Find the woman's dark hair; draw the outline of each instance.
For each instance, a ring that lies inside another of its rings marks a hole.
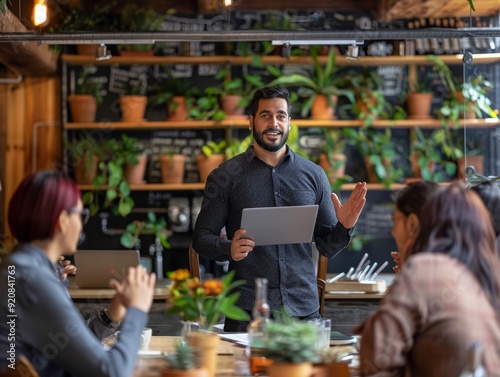
[[[8,211],[8,223],[14,237],[20,242],[31,242],[37,240],[46,240],[53,237],[56,223],[62,211],[69,210],[76,207],[81,194],[75,182],[69,177],[60,172],[52,170],[45,170],[30,175],[23,180],[14,193],[10,201]]]
[[[500,189],[497,183],[491,182],[484,182],[482,183],[471,187],[479,196],[482,200],[491,215],[495,233],[497,237],[500,235]]]
[[[413,213],[417,215],[418,219],[420,220],[423,208],[431,196],[438,190],[439,186],[437,183],[430,181],[418,181],[410,183],[404,188],[398,192],[395,202],[396,208],[406,216],[407,216]]]
[[[420,231],[409,255],[422,252],[439,253],[445,254],[463,263],[476,278],[494,307],[500,309],[499,295],[500,291],[500,282],[497,276],[499,264],[495,241],[495,236],[488,212],[478,195],[473,190],[468,190],[459,183],[455,182],[445,187],[440,188],[428,201],[423,211],[420,221]]]
[[[264,87],[256,90],[252,98],[251,103],[251,112],[253,117],[255,117],[257,113],[260,99],[265,99],[280,98],[285,100],[287,104],[287,110],[290,115],[291,109],[289,99],[289,94],[288,90],[284,88],[275,87],[267,86],[269,87]]]

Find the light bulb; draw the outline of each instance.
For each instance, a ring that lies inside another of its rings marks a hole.
[[[48,20],[47,5],[46,0],[39,0],[35,2],[33,9],[32,17],[33,25],[36,26],[41,26],[47,22]]]

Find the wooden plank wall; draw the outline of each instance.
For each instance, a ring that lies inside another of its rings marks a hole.
[[[61,159],[60,104],[60,77],[25,77],[22,82],[18,84],[0,85],[0,178],[2,182],[3,190],[0,196],[0,233],[6,234],[7,244],[12,244],[6,221],[6,214],[9,201],[15,189],[24,177],[34,171],[56,167]],[[34,149],[33,139],[35,132],[38,140]]]

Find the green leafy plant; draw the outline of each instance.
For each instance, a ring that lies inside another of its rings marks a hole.
[[[167,224],[164,218],[157,218],[154,212],[149,211],[147,214],[147,221],[133,221],[132,223],[128,224],[120,239],[121,245],[129,249],[134,248],[141,234],[153,234],[160,242],[163,247],[167,249],[171,248],[168,238],[169,233],[167,228]]]
[[[156,31],[160,30],[163,20],[163,16],[158,14],[152,9],[148,9],[132,3],[127,3],[122,11],[119,24],[120,30],[128,32],[133,32]],[[122,44],[117,47],[121,51],[125,50],[130,51],[147,51],[155,49],[153,44]]]
[[[167,273],[172,282],[169,287],[170,293],[170,297],[169,301],[171,305],[167,311],[168,314],[180,314],[182,321],[195,321],[199,323],[201,328],[210,331],[222,316],[236,320],[249,320],[249,315],[235,304],[240,294],[237,292],[232,292],[234,288],[244,284],[244,281],[233,281],[234,275],[234,271],[229,272],[222,280],[215,279],[211,280],[206,280],[201,283],[198,278],[192,278],[187,269],[182,269]]]
[[[390,104],[379,90],[383,84],[383,80],[376,70],[370,69],[365,67],[361,71],[351,70],[343,75],[343,79],[341,83],[341,87],[352,91],[352,96],[347,97],[352,100],[352,104],[344,106],[342,111],[343,115],[342,117],[345,118],[345,110],[348,109],[352,110],[357,118],[364,121],[365,126],[371,126],[374,120],[380,117],[384,117],[384,114],[391,112],[391,108]]]
[[[256,74],[251,74],[244,72],[242,74],[242,78],[232,78],[231,71],[231,66],[227,65],[222,69],[217,72],[215,78],[222,81],[220,85],[215,88],[215,93],[221,96],[228,96],[233,95],[241,97],[237,107],[241,108],[246,108],[249,104],[255,90],[265,86],[260,75]]]
[[[317,349],[317,340],[318,334],[316,325],[305,321],[300,321],[287,315],[283,310],[275,315],[275,320],[269,321],[266,325],[266,331],[263,350],[263,354],[268,358],[274,360],[275,363],[289,363],[318,362],[320,358]]]
[[[150,95],[148,97],[149,102],[153,104],[159,105],[167,103],[175,110],[176,102],[172,101],[172,98],[178,96],[184,96],[189,102],[198,93],[198,89],[186,78],[174,78],[170,70],[166,69],[165,71],[166,77],[163,79],[158,79],[158,82],[148,91]]]
[[[234,139],[229,140],[229,141],[225,150],[225,154],[226,160],[231,158],[242,153],[244,153],[253,142],[253,136],[254,135],[250,134],[242,140]]]
[[[175,343],[175,352],[166,354],[166,359],[171,369],[180,370],[188,370],[195,369],[199,367],[199,360],[194,350],[188,343],[183,341],[180,341]]]
[[[456,164],[451,161],[447,161],[442,158],[442,130],[434,130],[431,134],[426,137],[418,127],[414,129],[415,135],[412,139],[410,150],[410,153],[415,155],[421,171],[422,179],[439,182],[443,180],[442,172],[436,171],[435,167],[438,163],[443,167],[449,176],[453,176],[456,172]]]
[[[208,140],[206,144],[201,147],[201,150],[203,154],[207,157],[209,157],[215,154],[225,154],[226,149],[228,145],[227,144],[226,140],[221,140],[221,141],[217,143],[211,140]]]
[[[88,205],[90,209],[91,215],[95,215],[100,209],[99,200],[99,193],[101,188],[105,186],[105,198],[103,208],[112,208],[114,214],[118,214],[124,217],[130,213],[134,206],[134,202],[130,195],[130,186],[124,176],[124,170],[127,163],[138,164],[138,157],[143,151],[135,138],[122,134],[121,142],[112,139],[107,142],[104,147],[107,159],[99,163],[99,168],[98,173],[92,182],[93,190],[85,193],[82,198],[84,204]]]
[[[220,109],[219,99],[217,93],[217,89],[213,87],[209,87],[204,89],[203,93],[195,99],[186,104],[189,110],[189,116],[196,120],[208,120],[212,119],[216,121],[222,120],[226,118],[226,114]]]
[[[58,23],[53,25],[51,29],[52,32],[74,32],[83,31],[90,32],[103,31],[108,32],[117,31],[117,19],[111,13],[112,8],[116,6],[116,0],[103,5],[96,5],[90,10],[82,5],[82,3],[77,7],[71,7],[63,4],[69,4],[67,3],[59,3],[61,17],[61,21]]]
[[[332,95],[338,96],[342,95],[354,102],[354,97],[352,91],[345,89],[341,89],[340,85],[343,81],[342,75],[340,75],[336,64],[336,56],[334,48],[330,48],[326,64],[324,68],[319,62],[317,49],[313,47],[310,51],[313,62],[313,69],[304,74],[295,73],[278,77],[269,84],[271,86],[278,85],[299,87],[298,92],[299,97],[306,98],[301,109],[301,116],[306,117],[310,110],[314,101],[318,95],[324,95],[330,107],[334,108],[336,104],[332,100]]]
[[[439,57],[432,55],[428,55],[427,59],[433,62],[434,64],[432,69],[439,74],[440,79],[447,91],[447,96],[438,110],[438,116],[442,121],[444,126],[447,126],[448,122],[453,122],[457,127],[459,121],[463,116],[464,112],[470,108],[478,118],[482,118],[484,113],[493,118],[497,118],[497,111],[492,109],[490,99],[486,96],[493,88],[493,84],[482,75],[478,75],[473,77],[469,77],[465,82],[461,83],[453,75],[450,69]],[[460,98],[460,93],[464,97]]]
[[[99,82],[94,82],[90,79],[91,75],[91,70],[90,66],[83,66],[78,77],[75,88],[75,94],[80,95],[90,95],[94,96],[98,104],[102,103],[103,99],[101,92],[103,88],[103,84]]]
[[[395,156],[395,146],[391,138],[392,133],[390,128],[386,128],[384,132],[381,132],[372,127],[361,127],[357,130],[352,128],[344,128],[343,132],[348,144],[356,146],[363,156],[365,156],[374,167],[376,176],[384,185],[384,187],[389,188],[391,184],[399,180],[403,175],[402,169],[396,169],[392,163]]]
[[[78,165],[84,161],[85,161],[85,170],[86,172],[90,171],[93,163],[93,156],[97,156],[99,159],[103,159],[105,153],[100,144],[89,132],[84,132],[80,133],[78,138],[74,140],[68,140],[66,135],[64,135],[64,144],[72,160],[73,166]]]

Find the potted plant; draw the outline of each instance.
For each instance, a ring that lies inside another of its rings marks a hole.
[[[198,91],[187,78],[177,78],[173,77],[171,72],[167,70],[165,79],[161,79],[150,91],[149,102],[155,104],[166,104],[167,106],[168,121],[181,121],[186,120],[189,116],[188,103],[191,103]]]
[[[234,271],[229,272],[222,280],[214,279],[200,282],[198,278],[192,278],[187,268],[167,273],[173,284],[169,285],[170,296],[169,301],[170,305],[167,310],[167,314],[179,314],[187,327],[183,332],[187,343],[194,347],[200,347],[201,365],[208,370],[209,377],[215,376],[217,352],[217,346],[219,339],[218,335],[210,331],[222,316],[236,320],[249,320],[249,315],[235,304],[239,296],[239,292],[233,292],[234,288],[244,284],[244,281],[233,281]],[[197,321],[202,331],[189,331],[192,321]]]
[[[186,156],[177,152],[177,148],[172,146],[170,147],[164,147],[160,149],[160,153],[158,157],[161,172],[162,182],[168,184],[178,184],[183,182],[185,169],[185,164]]]
[[[408,119],[427,119],[432,118],[430,114],[433,96],[432,91],[431,83],[427,76],[420,75],[416,80],[409,83],[409,89],[407,97],[408,111]]]
[[[253,136],[254,135],[250,134],[242,140],[234,139],[229,140],[229,141],[225,150],[225,158],[226,160],[231,158],[242,153],[244,153],[253,142]]]
[[[153,234],[165,249],[171,248],[168,238],[171,232],[167,228],[167,224],[164,218],[157,218],[154,212],[148,211],[146,221],[134,221],[126,226],[125,231],[120,238],[120,244],[129,249],[137,247],[137,242],[141,234]]]
[[[443,178],[442,172],[436,170],[437,164],[441,165],[449,176],[453,176],[456,171],[456,165],[454,162],[444,160],[442,156],[442,139],[443,135],[441,130],[434,130],[431,134],[426,137],[422,131],[417,127],[411,141],[410,148],[410,161],[414,177],[437,182],[441,182]]]
[[[119,26],[121,31],[128,32],[136,32],[159,31],[163,22],[163,16],[159,15],[152,9],[148,9],[132,3],[126,4],[121,13]],[[121,56],[154,56],[154,43],[150,44],[121,44],[117,46]]]
[[[221,109],[227,116],[227,118],[232,119],[246,118],[243,113],[245,109],[249,104],[254,91],[258,88],[265,86],[265,85],[260,76],[256,74],[242,73],[242,78],[231,78],[231,68],[228,64],[225,68],[218,71],[215,77],[217,79],[222,79],[220,86],[216,87],[216,92],[220,97],[220,103]]]
[[[450,69],[439,57],[432,55],[428,55],[427,59],[435,63],[432,69],[438,73],[443,84],[447,91],[447,96],[438,110],[438,117],[443,121],[443,125],[447,125],[451,121],[457,126],[465,111],[467,118],[482,118],[483,112],[492,118],[497,118],[497,112],[491,108],[491,100],[486,96],[493,89],[493,84],[482,75],[470,77],[462,83],[457,82]]]
[[[198,167],[200,176],[200,182],[206,182],[208,175],[225,160],[225,151],[227,147],[227,142],[223,140],[217,143],[216,141],[209,140],[206,144],[202,146],[201,151],[202,153],[196,157]]]
[[[70,156],[71,165],[74,169],[74,173],[75,181],[79,184],[90,184],[96,175],[98,166],[99,160],[103,158],[104,154],[99,142],[89,133],[87,132],[79,134],[78,139],[70,141],[65,137],[64,144],[68,151]]]
[[[367,127],[361,127],[357,130],[352,128],[344,128],[343,132],[347,142],[352,145],[356,146],[361,153],[365,158],[367,172],[368,182],[373,183],[382,182],[386,188],[401,178],[403,173],[402,170],[394,167],[393,162],[395,155],[395,147],[391,137],[392,135],[390,128],[386,128],[384,132],[377,130],[371,126]]]
[[[138,142],[136,138],[129,137],[125,134],[122,134],[121,147],[119,153],[123,154],[125,162],[125,169],[124,176],[126,181],[130,184],[141,184],[145,183],[144,178],[147,162],[147,158],[148,156],[143,145]]]
[[[208,377],[208,371],[204,368],[199,368],[199,358],[194,348],[184,341],[180,341],[175,344],[175,351],[166,355],[166,359],[170,367],[162,369],[162,377]]]
[[[374,120],[380,118],[386,112],[390,110],[390,104],[379,90],[383,84],[382,76],[375,70],[364,67],[361,71],[352,70],[343,75],[341,87],[352,91],[352,96],[348,97],[350,99],[355,98],[351,105],[345,107],[352,110],[356,118],[364,121],[365,126],[371,126]]]
[[[111,9],[116,6],[116,0],[103,5],[93,5],[92,10],[87,6],[83,6],[84,3],[78,2],[78,7],[71,6],[72,2],[57,3],[62,20],[51,29],[52,32],[110,32],[117,31],[117,18],[111,14]],[[82,55],[89,55],[96,56],[98,44],[77,44],[76,47],[78,53]]]
[[[306,98],[301,109],[301,116],[305,118],[311,110],[311,119],[333,119],[338,95],[343,95],[349,98],[352,102],[355,100],[351,91],[339,88],[343,78],[338,72],[336,64],[336,56],[334,48],[330,48],[325,68],[319,63],[317,49],[311,48],[311,55],[313,62],[313,69],[303,74],[299,73],[295,73],[279,77],[272,81],[269,85],[299,86],[298,93],[300,97]]]
[[[217,89],[214,87],[206,87],[201,95],[197,95],[193,100],[188,103],[189,117],[198,120],[208,120],[212,119],[216,121],[222,120],[226,118],[226,113],[220,109],[220,105],[219,98],[217,94]]]
[[[346,142],[343,136],[342,130],[338,128],[325,129],[323,131],[325,141],[324,148],[324,152],[319,155],[319,164],[325,171],[331,184],[335,184],[338,178],[344,177],[345,171],[346,157],[345,153]]]
[[[89,66],[83,66],[78,77],[75,87],[75,93],[68,96],[68,100],[70,108],[71,116],[73,122],[94,122],[95,120],[97,105],[103,102],[103,98],[101,92],[103,88],[103,84],[99,82],[93,82],[90,78],[92,68]]]
[[[317,347],[318,337],[318,329],[316,324],[304,321],[300,321],[289,316],[283,311],[275,315],[276,320],[271,320],[266,325],[266,331],[263,349],[263,354],[269,359],[273,360],[273,364],[267,367],[267,372],[270,377],[294,376],[299,377],[309,377],[312,373],[312,363],[318,362],[320,358]]]
[[[134,163],[141,151],[129,147],[137,142],[135,138],[129,138],[123,134],[122,139],[125,143],[125,149],[122,143],[112,139],[107,141],[104,145],[105,155],[105,159],[99,162],[98,171],[92,182],[93,190],[86,192],[82,198],[84,204],[89,206],[91,215],[95,215],[100,209],[99,193],[104,186],[105,188],[103,208],[111,208],[113,214],[125,217],[131,212],[134,206],[134,202],[130,195],[130,186],[125,177],[125,169],[127,163]]]
[[[130,79],[125,85],[125,90],[124,94],[120,96],[119,101],[122,117],[122,121],[127,122],[140,122],[145,121],[144,116],[147,104],[147,97],[145,94],[145,89],[143,81],[138,79]]]

